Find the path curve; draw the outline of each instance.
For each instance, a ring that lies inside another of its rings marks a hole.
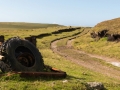
[[[113,68],[100,63],[97,59],[96,61],[95,58],[98,58],[103,60],[104,59],[109,60],[104,57],[103,59],[103,57],[101,58],[91,54],[88,54],[82,51],[76,50],[72,48],[72,44],[71,43],[74,39],[68,41],[66,46],[63,46],[57,47],[57,42],[61,41],[62,40],[64,39],[59,39],[61,40],[57,40],[51,43],[51,48],[53,51],[54,52],[62,56],[63,57],[67,58],[66,59],[71,61],[79,65],[94,71],[98,73],[100,73],[106,75],[106,76],[114,78],[120,80],[120,71],[119,71],[120,69]]]
[[[77,52],[88,55],[91,57],[97,58],[105,61],[106,62],[118,67],[120,67],[120,60],[114,59],[116,58],[111,58],[103,56],[93,54],[87,53],[83,51],[77,50]],[[75,40],[73,39],[67,41],[67,45],[68,47],[72,47],[72,42]]]

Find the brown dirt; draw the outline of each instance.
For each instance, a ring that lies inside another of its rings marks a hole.
[[[51,43],[51,48],[53,51],[54,52],[66,58],[66,59],[71,61],[79,65],[94,71],[98,73],[100,73],[106,75],[108,77],[114,78],[118,80],[120,80],[120,69],[118,68],[114,68],[108,65],[104,64],[105,63],[108,63],[110,61],[118,61],[115,59],[113,59],[101,56],[89,54],[84,52],[85,51],[76,50],[73,48],[71,42],[75,39],[71,40],[68,41],[66,46],[61,46],[57,47],[57,42],[61,41],[59,40],[55,41]],[[104,63],[102,63],[101,62],[100,63],[101,59]]]

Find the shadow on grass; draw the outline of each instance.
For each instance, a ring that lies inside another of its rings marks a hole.
[[[58,80],[66,80],[64,79],[69,80],[85,80],[85,78],[80,78],[68,75],[65,77],[44,77],[46,76],[38,77],[40,76],[34,77],[36,76],[28,77],[22,77],[18,74],[15,74],[3,73],[0,72],[0,81],[5,81],[9,80],[18,81],[37,81],[35,80],[40,81],[50,81],[55,80],[53,81]]]
[[[85,80],[85,78],[81,78],[68,75],[67,75],[66,79],[70,80],[74,79]]]
[[[78,86],[75,85],[74,87],[74,84],[72,88],[75,90],[76,90],[82,86],[84,86],[84,88],[86,88],[85,85],[86,84],[85,81],[86,79],[85,78],[81,78],[68,75],[67,76],[66,78],[52,77],[20,77],[20,75],[18,74],[9,75],[7,74],[1,74],[0,72],[0,82],[5,81],[17,81],[18,82],[23,81],[28,82],[41,81],[56,81],[60,80],[64,81],[67,80],[73,83],[76,83],[77,85]],[[92,89],[88,89],[86,90],[90,90]],[[104,89],[102,90],[106,90],[108,89]]]
[[[6,80],[10,81],[8,80],[19,81],[37,81],[35,80],[40,81],[47,81],[58,80],[62,80],[66,78],[54,77],[50,77],[46,76],[48,77],[43,76],[39,77],[41,76],[36,76],[26,77],[22,77],[18,74],[10,74],[12,75],[5,73],[7,74],[1,74],[0,72],[0,81],[8,81]]]

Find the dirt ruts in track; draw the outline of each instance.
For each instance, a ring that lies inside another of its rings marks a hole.
[[[87,53],[83,51],[78,50],[76,51],[82,54],[85,54],[91,57],[97,58],[103,60],[108,63],[116,62],[120,63],[120,61],[114,58],[111,58],[103,56],[93,54]],[[67,47],[72,47],[72,42],[75,40],[73,39],[69,40],[67,42]],[[113,65],[116,66],[118,65]],[[119,65],[118,67],[120,67]]]
[[[58,42],[64,39],[60,39],[60,40],[55,41],[51,43],[51,48],[53,51],[54,52],[66,58],[66,59],[71,61],[79,65],[94,71],[98,73],[100,73],[106,75],[106,76],[114,78],[120,80],[120,73],[119,69],[114,68],[104,64],[99,61],[101,60],[97,60],[100,59],[101,59],[105,61],[106,60],[108,61],[109,59],[104,58],[106,57],[101,57],[101,58],[96,55],[97,56],[90,54],[86,53],[82,51],[77,50],[73,48],[72,47],[71,43],[74,39],[68,41],[67,44],[68,45],[63,46],[59,46],[59,47],[56,45],[57,43]],[[98,59],[96,59],[97,57]],[[110,60],[112,60],[111,58]]]

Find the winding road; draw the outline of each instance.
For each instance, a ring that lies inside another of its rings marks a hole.
[[[114,62],[112,61],[118,62],[118,60],[114,59],[113,59],[106,57],[95,55],[90,54],[83,51],[77,50],[72,47],[72,43],[74,39],[74,38],[72,39],[67,41],[67,44],[64,46],[57,46],[57,43],[61,41],[62,40],[64,39],[57,40],[51,43],[51,48],[53,51],[53,52],[58,54],[61,55],[61,56],[66,58],[66,59],[71,61],[79,65],[94,71],[98,73],[100,73],[106,75],[108,77],[114,78],[120,80],[120,69],[111,67],[111,66],[104,64],[100,62],[101,60],[105,62],[103,63]]]

